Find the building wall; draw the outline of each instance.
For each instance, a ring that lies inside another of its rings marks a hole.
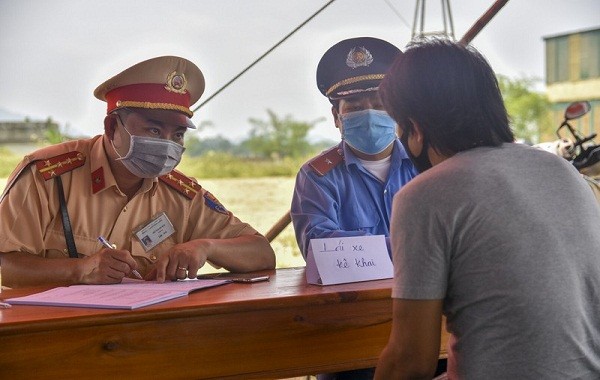
[[[591,112],[579,119],[571,121],[570,124],[584,136],[594,133],[600,134],[600,28],[543,38],[546,49],[546,79],[547,95],[552,105],[553,119],[557,128],[564,119],[564,111],[570,102],[588,100],[592,106]]]
[[[600,78],[595,79],[565,82],[561,82],[547,85],[547,93],[548,97],[551,102],[570,102],[575,101],[600,99]]]
[[[42,122],[34,122],[25,120],[21,122],[9,121],[0,122],[0,144],[13,143],[29,143],[42,141],[46,140],[47,131],[53,128],[58,129],[58,125],[54,123],[46,121]]]

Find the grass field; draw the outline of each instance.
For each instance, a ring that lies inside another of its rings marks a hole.
[[[212,193],[231,211],[242,220],[250,224],[261,233],[265,233],[289,210],[294,184],[294,178],[286,177],[262,177],[255,178],[205,179],[207,180],[198,179],[201,185]],[[271,244],[277,256],[277,268],[301,266],[306,265],[298,248],[291,223],[282,232]]]
[[[242,220],[250,224],[261,233],[265,233],[289,210],[295,178],[285,177],[263,177],[259,178],[199,179],[200,184],[220,200],[223,205]],[[293,228],[290,223],[272,243],[273,248],[276,254],[278,268],[293,267],[306,265],[296,244]],[[0,179],[0,192],[4,189],[6,179]],[[202,272],[210,272],[213,268],[203,268]]]

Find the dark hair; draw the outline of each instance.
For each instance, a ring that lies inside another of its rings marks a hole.
[[[380,95],[387,112],[394,118],[402,130],[411,133],[413,124],[408,119],[416,121],[422,128],[424,136],[432,147],[440,153],[449,156],[455,153],[479,146],[497,146],[505,142],[513,142],[514,138],[495,74],[483,56],[475,49],[447,40],[433,39],[410,44],[403,54],[399,54],[380,85]]]

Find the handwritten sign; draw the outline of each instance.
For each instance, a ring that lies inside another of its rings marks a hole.
[[[369,236],[345,237],[319,239],[311,239],[308,253],[306,269],[307,282],[311,284],[326,285],[384,279],[393,277],[393,269],[391,260],[389,256],[385,240],[385,236],[381,235]]]

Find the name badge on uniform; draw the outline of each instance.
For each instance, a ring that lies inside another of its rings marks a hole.
[[[175,230],[173,226],[165,212],[161,212],[152,218],[148,223],[137,228],[134,232],[135,235],[140,242],[146,252],[152,249],[173,234]]]

